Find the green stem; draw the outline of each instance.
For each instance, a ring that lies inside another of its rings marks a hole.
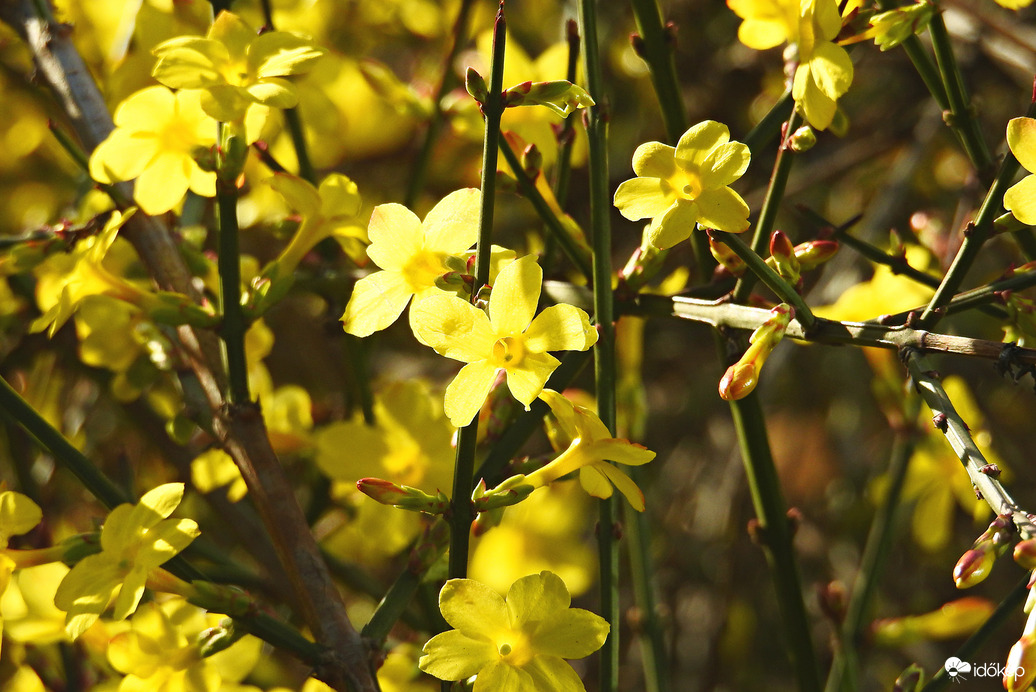
[[[588,92],[596,103],[587,112],[590,221],[592,240],[594,310],[599,337],[595,350],[595,378],[598,416],[614,436],[616,419],[616,374],[614,312],[612,284],[610,211],[611,203],[608,188],[607,131],[606,98],[600,61],[595,0],[579,0],[578,7],[580,31],[583,39],[583,58]],[[619,579],[618,538],[615,528],[618,517],[616,497],[599,502],[598,544],[600,577],[601,613],[610,625],[610,633],[600,651],[600,691],[613,692],[618,689],[620,612],[618,599]]]
[[[453,71],[453,65],[464,43],[469,18],[474,0],[462,0],[451,34],[451,42],[443,63],[443,74],[432,102],[432,110],[419,154],[413,165],[404,203],[408,208],[413,208],[422,190],[437,139],[443,123],[442,99],[454,86],[457,81]]]
[[[237,211],[237,189],[232,182],[220,180],[217,184],[218,229],[218,252],[217,265],[219,277],[220,307],[223,319],[219,332],[224,344],[229,386],[228,399],[231,404],[243,404],[250,401],[244,341],[247,324],[241,305],[241,282]]]
[[[976,216],[965,232],[965,237],[951,265],[920,319],[920,327],[931,328],[938,320],[940,315],[937,311],[948,303],[959,288],[984,243],[994,234],[994,223],[1002,208],[1003,195],[1011,184],[1019,166],[1017,159],[1009,151],[1005,156],[998,172]],[[1036,98],[1030,104],[1026,114],[1027,118],[1036,116]]]
[[[801,117],[793,111],[787,121],[777,155],[767,191],[756,223],[751,248],[759,256],[766,250],[780,205],[783,198],[790,172],[793,159],[791,150],[787,143],[787,139],[801,123]],[[733,299],[737,302],[745,302],[750,295],[755,282],[755,274],[744,276],[737,284],[733,293]]]
[[[657,609],[655,581],[653,577],[655,569],[650,549],[651,527],[646,513],[635,511],[630,505],[624,505],[625,535],[628,540],[631,578],[636,602],[641,612],[640,629],[637,635],[641,645],[641,654],[644,659],[645,688],[647,692],[668,692],[671,688],[664,633],[664,626]],[[631,478],[640,485],[644,477],[643,467],[629,467]]]
[[[591,262],[585,252],[571,236],[535,186],[533,182],[522,168],[518,157],[504,138],[500,138],[499,146],[505,160],[511,168],[515,178],[523,195],[528,199],[543,221],[552,238],[558,242],[564,252],[583,275],[588,277],[592,275]]]
[[[402,616],[421,583],[421,575],[416,574],[409,569],[404,569],[400,574],[381,600],[371,618],[361,631],[361,635],[366,639],[382,644],[395,624]]]
[[[758,522],[760,542],[772,571],[784,628],[785,638],[801,692],[820,692],[817,662],[811,636],[809,618],[804,604],[801,579],[794,555],[792,530],[768,443],[767,433],[756,391],[744,399],[729,402],[745,463],[745,469]]]
[[[939,70],[917,36],[912,36],[901,44],[929,92],[941,109],[945,111],[949,109],[949,102],[939,74]]]
[[[1028,593],[1028,574],[1015,587],[1004,600],[1000,602],[992,614],[975,633],[968,638],[953,655],[964,661],[974,660],[984,644],[988,642],[997,631],[1010,620],[1016,617],[1026,600]],[[951,682],[960,681],[949,677],[944,669],[940,669],[923,688],[921,692],[941,692],[950,687]]]
[[[991,174],[993,165],[992,157],[983,138],[963,84],[963,79],[954,55],[948,32],[941,12],[934,12],[929,24],[929,31],[942,84],[945,90],[950,113],[948,123],[958,136],[969,158],[979,173],[980,178],[986,181]]]
[[[916,435],[911,427],[897,431],[888,470],[888,488],[871,525],[856,579],[841,629],[840,640],[826,688],[827,692],[858,689],[858,652],[863,640],[865,619],[868,615],[895,536],[894,519],[899,508],[910,459],[916,446]],[[911,395],[906,402],[904,417],[909,427],[917,418],[920,408],[920,398]]]
[[[44,448],[48,450],[58,462],[72,472],[89,491],[108,508],[112,509],[118,505],[134,501],[123,490],[112,481],[58,431],[54,428],[7,383],[5,379],[0,378],[0,407],[6,412]]]
[[[500,136],[500,123],[503,111],[502,92],[506,30],[503,3],[501,2],[494,25],[492,62],[489,95],[483,107],[485,116],[485,131],[481,177],[482,188],[479,230],[475,259],[475,277],[472,293],[472,300],[476,299],[489,278],[491,241],[495,201],[496,174]],[[470,423],[459,430],[455,464],[453,488],[449,521],[451,529],[449,563],[449,578],[466,578],[471,528],[474,517],[474,509],[471,501],[478,430],[478,415]]]
[[[299,176],[315,186],[317,184],[315,171],[309,155],[300,113],[296,107],[282,111],[284,116],[296,154],[298,165]]]
[[[793,287],[775,271],[737,235],[721,231],[710,231],[711,235],[731,248],[747,266],[749,270],[778,296],[783,302],[788,303],[795,309],[795,317],[807,331],[812,327],[816,319],[803,299]]]

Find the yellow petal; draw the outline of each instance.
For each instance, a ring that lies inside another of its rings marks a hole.
[[[1010,120],[1007,127],[1007,139],[1011,152],[1023,167],[1031,173],[1036,173],[1036,119],[1023,117]]]
[[[153,50],[153,54],[158,57],[158,61],[152,71],[152,76],[164,85],[178,89],[198,89],[226,82],[220,69],[230,61],[230,57],[225,46],[216,41],[194,37],[178,37],[162,43]]]
[[[513,396],[529,410],[531,404],[539,395],[553,371],[560,365],[560,361],[549,354],[527,353],[521,363],[520,367],[507,370],[507,385]]]
[[[453,425],[458,428],[468,425],[478,413],[490,391],[495,379],[497,369],[486,361],[478,361],[464,366],[447,388],[445,393],[444,410]]]
[[[431,251],[453,254],[458,254],[470,248],[477,241],[481,199],[481,191],[473,188],[465,188],[451,193],[441,200],[426,216],[422,225],[425,248]]]
[[[613,487],[605,474],[597,464],[586,466],[579,469],[579,478],[580,484],[586,493],[594,497],[601,499],[606,499],[611,497],[613,493]]]
[[[248,62],[249,72],[256,75],[258,79],[299,74],[309,71],[327,51],[287,32],[274,31],[262,34],[251,43],[248,52]]]
[[[532,352],[540,352],[564,350],[573,350],[584,351],[595,344],[599,334],[590,324],[588,316],[583,310],[567,304],[558,304],[545,309],[532,321],[525,333],[525,348]]]
[[[652,177],[633,178],[620,184],[614,195],[614,204],[625,218],[633,221],[645,218],[654,218],[670,207],[675,199],[675,195],[670,186],[664,185],[661,179]]]
[[[651,224],[646,235],[646,239],[650,244],[659,249],[667,249],[688,238],[695,229],[699,214],[698,206],[695,202],[683,199],[679,199]]]
[[[697,223],[704,227],[717,229],[733,233],[739,233],[748,229],[749,225],[748,219],[749,207],[740,196],[727,187],[723,187],[718,189],[705,191],[695,200],[698,211]]]
[[[129,180],[137,177],[151,162],[159,150],[159,142],[154,136],[140,136],[125,128],[117,128],[103,141],[95,149],[91,155],[89,162],[90,175],[95,181],[107,184]]]
[[[422,671],[440,679],[450,681],[466,679],[476,674],[495,661],[499,660],[499,655],[493,642],[487,639],[473,639],[456,630],[451,630],[433,636],[424,646],[424,654],[419,661],[419,666]]]
[[[397,272],[376,272],[361,279],[355,284],[352,295],[341,319],[345,331],[356,336],[364,337],[386,328],[397,319],[413,295]]]
[[[619,469],[606,463],[601,463],[593,467],[601,472],[627,500],[634,509],[641,512],[645,510],[645,500],[642,492],[633,480]]]
[[[708,155],[703,164],[701,172],[701,181],[704,189],[714,189],[729,185],[741,177],[748,168],[750,161],[750,151],[745,144],[738,142],[728,142],[717,147]]]
[[[637,176],[667,179],[676,172],[675,155],[675,148],[659,142],[648,142],[638,146],[633,157],[633,169]]]
[[[295,107],[298,103],[298,94],[294,85],[285,79],[272,77],[248,86],[245,90],[253,100],[269,107],[284,109]]]
[[[831,99],[835,100],[845,94],[851,84],[853,76],[853,67],[852,62],[846,50],[840,46],[826,41],[817,45],[809,62],[810,72],[819,89]]]
[[[693,126],[682,135],[676,148],[675,157],[678,166],[682,167],[687,164],[692,164],[697,167],[702,167],[706,159],[713,150],[729,141],[729,131],[725,124],[710,120],[706,120]]]
[[[416,301],[410,312],[410,325],[419,341],[446,357],[469,363],[490,358],[497,337],[486,314],[466,301],[455,296],[440,293]]]
[[[493,287],[489,303],[489,315],[493,329],[498,336],[507,336],[521,333],[530,325],[536,310],[542,284],[542,271],[533,255],[527,255],[505,266],[500,272]]]
[[[182,200],[188,189],[193,163],[189,157],[169,152],[162,152],[139,174],[134,191],[134,197],[143,211],[150,215],[156,215],[169,211]]]
[[[320,212],[325,218],[342,217],[354,217],[359,211],[362,203],[356,183],[346,176],[339,173],[331,173],[320,184],[319,192],[321,204]]]
[[[290,208],[304,216],[310,217],[318,214],[320,210],[321,198],[316,188],[306,180],[286,173],[276,173],[264,181],[284,198]]]
[[[420,219],[406,207],[400,204],[390,203],[375,207],[368,226],[368,235],[372,243],[368,250],[368,255],[373,262],[384,269],[400,269],[418,252],[422,249],[423,241]]]
[[[1020,221],[1028,225],[1036,225],[1036,175],[1029,175],[1007,190],[1004,196],[1004,206]]]

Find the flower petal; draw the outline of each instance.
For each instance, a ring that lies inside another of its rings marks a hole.
[[[675,148],[659,142],[647,142],[638,146],[633,155],[632,166],[634,171],[638,177],[650,177],[666,179],[672,176],[677,170],[675,162]]]
[[[751,155],[747,145],[740,142],[728,142],[719,146],[710,153],[704,162],[701,172],[702,187],[707,190],[727,186],[742,176],[749,166]]]
[[[473,692],[499,692],[503,691],[526,692],[538,692],[541,688],[535,687],[528,673],[499,659],[479,673],[473,688]],[[549,689],[553,692],[553,688],[543,688]]]
[[[185,36],[175,38],[158,45],[152,52],[159,60],[152,70],[152,76],[162,84],[177,89],[193,89],[204,88],[226,82],[220,70],[230,61],[230,56],[225,46],[220,42],[202,38]]]
[[[363,337],[386,328],[398,318],[412,297],[412,293],[398,273],[389,271],[379,271],[365,277],[356,282],[352,295],[341,318],[344,330],[350,334]]]
[[[619,490],[636,511],[644,511],[645,507],[645,501],[643,493],[634,481],[620,469],[605,462],[603,462],[593,467],[602,473],[615,488]]]
[[[506,598],[510,628],[515,631],[527,628],[529,623],[536,623],[550,619],[558,612],[570,608],[571,598],[565,583],[558,575],[546,570],[540,573],[523,577],[514,582],[509,589]],[[550,650],[543,653],[556,653]]]
[[[613,487],[605,473],[595,464],[579,468],[579,478],[580,484],[586,493],[596,498],[603,499],[607,499],[611,497],[613,493]]]
[[[1004,196],[1004,207],[1010,211],[1020,221],[1028,225],[1036,225],[1036,175],[1029,175],[1007,190]]]
[[[816,46],[814,53],[809,62],[810,71],[817,86],[825,95],[834,100],[845,94],[851,84],[853,76],[853,64],[846,50],[834,43],[822,42]]]
[[[740,196],[728,187],[723,187],[718,189],[704,191],[696,200],[699,215],[696,222],[703,227],[713,228],[733,233],[739,233],[748,229],[749,225],[748,219],[749,211],[748,206]]]
[[[638,466],[649,462],[655,458],[656,453],[642,446],[624,439],[611,439],[595,440],[595,452],[603,459],[627,465]]]
[[[797,106],[801,111],[810,125],[819,130],[823,130],[830,126],[837,108],[836,101],[825,94],[817,85],[811,73],[809,64],[799,66],[795,74],[792,94]]]
[[[319,214],[321,199],[316,188],[306,180],[286,173],[275,173],[272,177],[265,179],[266,183],[283,197],[290,208],[304,216],[310,217]]]
[[[490,357],[496,337],[485,313],[464,300],[452,295],[440,294],[426,297],[415,302],[410,311],[410,325],[419,341],[446,357],[469,363],[483,360]]]
[[[472,638],[492,640],[505,628],[508,621],[508,610],[504,599],[496,591],[478,581],[470,579],[449,579],[439,592],[439,608],[446,622],[465,635]]]
[[[531,404],[539,395],[550,376],[560,363],[559,360],[547,353],[527,353],[521,363],[520,367],[507,370],[506,374],[508,387],[514,397],[529,410]]]
[[[320,212],[325,218],[344,217],[355,217],[359,212],[362,202],[356,183],[346,176],[339,173],[331,173],[320,183],[319,194],[321,202]]]
[[[159,141],[153,136],[136,134],[125,128],[117,128],[96,147],[89,160],[89,173],[95,181],[107,184],[129,180],[137,177],[151,162],[159,151]]]
[[[298,94],[294,84],[282,78],[270,77],[248,86],[245,90],[253,100],[269,107],[285,109],[295,107],[298,103]]]
[[[423,247],[422,226],[418,217],[405,206],[394,203],[377,205],[373,211],[368,226],[368,235],[372,243],[368,250],[368,255],[373,262],[383,269],[400,269]]]
[[[473,639],[456,630],[451,630],[433,636],[424,646],[424,653],[418,663],[420,670],[442,680],[453,681],[466,679],[478,673],[484,668],[499,660],[495,645],[490,640]]]
[[[700,169],[713,150],[729,141],[729,131],[726,125],[713,120],[706,120],[693,126],[682,135],[676,148],[675,157],[678,166],[692,165]]]
[[[653,177],[629,179],[619,185],[615,193],[613,202],[623,216],[630,220],[637,220],[645,218],[654,218],[662,213],[671,206],[676,197],[671,186],[664,184],[662,179]]]
[[[135,568],[126,576],[121,585],[113,607],[112,618],[117,621],[124,620],[135,611],[143,595],[147,578],[148,570],[141,568]]]
[[[646,239],[650,244],[659,249],[667,249],[688,238],[695,228],[699,215],[698,206],[695,202],[683,199],[679,199],[664,212],[664,213],[651,224],[646,233]]]
[[[535,690],[549,690],[553,692],[585,692],[584,684],[572,667],[559,657],[543,655],[536,657],[522,668],[529,675]]]
[[[190,158],[182,154],[170,152],[160,152],[139,175],[134,190],[134,197],[143,211],[150,215],[155,215],[167,212],[177,205],[184,197],[189,187],[192,171],[195,165]]]
[[[572,608],[556,612],[554,616],[544,621],[531,637],[531,644],[540,653],[567,659],[577,659],[585,657],[598,650],[604,643],[610,630],[608,623],[601,617],[587,610]]]
[[[497,368],[485,361],[478,361],[464,366],[446,389],[444,404],[445,413],[455,427],[462,427],[469,424],[478,413],[485,401],[493,385],[496,376]]]
[[[542,271],[533,255],[527,255],[505,266],[499,273],[493,286],[489,302],[489,315],[491,324],[496,335],[500,337],[520,334],[530,326],[536,311],[542,284]]]
[[[567,304],[558,304],[547,308],[534,318],[525,333],[525,348],[532,352],[541,352],[564,350],[584,351],[596,344],[598,337],[597,330],[590,324],[588,315],[582,310]]]
[[[149,530],[143,538],[142,543],[135,556],[135,564],[148,568],[153,568],[159,566],[188,546],[200,533],[198,526],[192,519],[166,519],[157,526]]]
[[[459,254],[474,245],[478,237],[478,232],[481,201],[481,191],[473,188],[465,188],[451,193],[434,206],[426,216],[422,225],[425,248],[432,251],[443,252],[447,254]]]
[[[274,31],[262,34],[252,41],[248,49],[248,71],[261,80],[270,77],[278,77],[304,73],[311,69],[316,61],[320,59],[327,51],[287,32]]]
[[[1023,167],[1031,173],[1036,173],[1036,119],[1024,117],[1009,120],[1006,136],[1011,152]]]

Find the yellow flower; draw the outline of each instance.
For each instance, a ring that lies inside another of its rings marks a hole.
[[[586,610],[570,608],[571,598],[563,581],[555,574],[545,571],[518,580],[510,587],[506,599],[485,585],[471,579],[451,579],[444,586],[439,596],[440,609],[447,622],[456,629],[436,635],[426,643],[419,665],[422,670],[442,680],[464,680],[476,675],[473,692],[507,691],[512,692],[577,692],[585,689],[577,674],[563,659],[578,659],[589,655],[602,646],[611,628],[604,619]]]
[[[786,41],[795,49],[786,57],[796,66],[793,82],[793,98],[811,126],[821,130],[830,126],[837,108],[837,101],[847,90],[853,78],[853,66],[846,50],[833,42],[841,28],[841,18],[836,0],[728,0],[728,6],[744,20],[738,31],[739,38],[746,46],[758,50],[773,48]]]
[[[567,444],[567,448],[557,457],[545,466],[525,476],[522,483],[542,487],[578,469],[581,486],[591,495],[600,498],[609,498],[615,486],[638,512],[645,509],[643,493],[629,477],[609,462],[612,461],[628,465],[642,465],[656,457],[654,452],[627,440],[614,438],[598,416],[587,408],[575,405],[556,391],[546,389],[539,395],[550,407],[560,426],[562,444]]]
[[[499,370],[505,370],[508,387],[514,397],[528,408],[540,393],[550,375],[560,362],[547,351],[590,349],[597,340],[597,333],[585,312],[571,305],[559,304],[547,308],[534,319],[542,282],[542,271],[532,255],[514,261],[500,271],[489,299],[488,314],[456,296],[442,295],[428,297],[415,304],[411,311],[411,325],[417,338],[444,356],[467,363],[446,390],[445,409],[447,416],[456,427],[467,425],[479,411],[493,385]]]
[[[78,241],[70,255],[61,256],[42,267],[37,288],[37,300],[44,313],[32,323],[31,330],[36,332],[46,329],[51,338],[76,311],[83,300],[91,296],[106,295],[133,303],[139,303],[145,300],[143,291],[110,271],[102,264],[108,252],[116,241],[118,230],[132,214],[131,210],[125,214],[114,210],[101,233]]]
[[[95,622],[116,594],[113,617],[122,621],[136,609],[150,573],[190,544],[199,533],[197,524],[189,519],[167,519],[183,498],[184,485],[179,483],[170,483],[158,487],[143,495],[137,505],[123,504],[112,510],[104,524],[100,536],[101,552],[84,558],[75,565],[59,586],[55,598],[55,605],[66,612],[66,631],[74,640]]]
[[[308,252],[325,238],[332,237],[341,242],[347,254],[357,264],[365,263],[364,242],[368,239],[357,218],[361,205],[361,198],[355,183],[343,174],[332,173],[323,180],[318,189],[303,179],[287,174],[278,174],[265,181],[284,198],[290,208],[302,217],[301,224],[289,244],[276,260],[277,267],[275,276],[288,276]]]
[[[747,230],[749,209],[743,199],[728,186],[742,176],[749,165],[750,153],[747,146],[742,143],[729,141],[729,131],[725,125],[709,120],[695,125],[683,134],[676,148],[657,142],[641,144],[634,153],[633,168],[638,177],[624,182],[616,190],[614,203],[625,218],[632,220],[650,218],[651,222],[645,234],[646,241],[660,249],[669,248],[689,237],[696,225],[737,233]]]
[[[228,648],[207,656],[203,654],[200,644],[211,627],[218,626],[219,616],[209,615],[179,597],[162,603],[150,603],[141,607],[131,619],[131,628],[114,636],[107,647],[107,658],[115,669],[125,675],[118,688],[120,692],[136,692],[140,690],[207,692],[226,688],[244,678],[259,660],[262,643],[258,638],[246,635]]]
[[[284,77],[305,73],[326,51],[301,38],[286,32],[272,31],[257,36],[237,15],[224,11],[217,17],[205,38],[186,36],[175,38],[158,45],[153,51],[158,60],[152,74],[161,83],[176,89],[202,89],[201,108],[218,121],[233,122],[243,118],[249,106],[254,103],[275,108],[293,108],[299,102],[295,86]]]
[[[13,491],[1,491],[0,496],[0,597],[5,594],[16,566],[15,562],[2,551],[6,548],[11,536],[24,534],[33,529],[42,519],[42,510],[33,500],[26,496]],[[0,634],[3,630],[3,611],[0,611]]]
[[[141,209],[152,215],[165,213],[178,204],[189,189],[201,196],[211,197],[215,195],[215,173],[203,171],[193,157],[197,151],[211,148],[216,144],[217,123],[201,110],[198,92],[173,92],[161,85],[136,92],[120,104],[114,114],[115,130],[94,150],[89,162],[90,176],[105,185],[137,178],[134,196]]]
[[[376,206],[367,229],[372,244],[367,248],[368,257],[383,270],[364,277],[357,282],[342,318],[345,331],[356,336],[366,336],[386,328],[395,321],[412,298],[421,298],[436,292],[436,279],[453,269],[446,263],[452,258],[458,258],[476,242],[481,195],[479,189],[467,188],[450,193],[430,211],[423,222],[405,206],[395,203]]]
[[[1028,118],[1016,118],[1009,121],[1007,129],[1007,139],[1011,151],[1023,168],[1031,174],[1007,190],[1004,196],[1004,206],[1020,221],[1028,225],[1036,225],[1036,119]]]

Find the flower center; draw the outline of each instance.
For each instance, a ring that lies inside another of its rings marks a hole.
[[[523,340],[521,336],[511,336],[498,339],[493,346],[492,357],[493,364],[497,367],[510,370],[519,366],[523,360],[525,355],[525,350]]]
[[[497,642],[497,647],[498,653],[503,661],[514,667],[520,667],[528,663],[533,657],[533,652],[527,637],[524,632],[519,631],[517,632],[508,632],[509,636],[505,639]]]
[[[703,185],[698,171],[696,165],[690,169],[685,169],[678,172],[674,177],[673,182],[678,194],[682,197],[691,200],[695,199],[700,196],[703,190]]]
[[[403,276],[409,288],[416,293],[433,286],[437,278],[447,272],[444,262],[445,254],[424,250],[420,250],[409,259],[402,269]]]

